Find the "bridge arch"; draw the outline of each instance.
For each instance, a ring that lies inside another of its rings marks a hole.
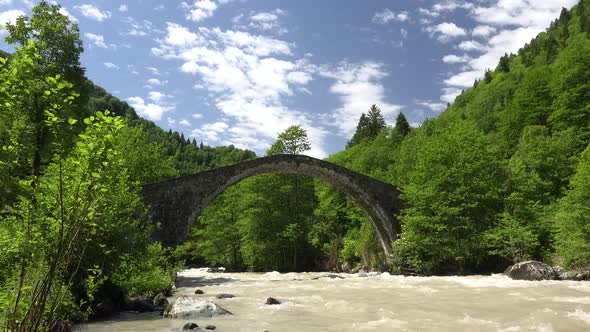
[[[288,173],[305,175],[318,178],[330,184],[351,198],[365,213],[376,229],[387,257],[391,254],[391,244],[400,232],[400,225],[397,217],[400,207],[399,192],[395,186],[322,160],[302,155],[279,154],[247,161],[237,164],[168,180],[144,185],[143,190],[143,197],[153,220],[161,224],[154,237],[167,246],[176,246],[186,239],[195,220],[214,199],[228,188],[246,178],[262,174],[275,173]]]

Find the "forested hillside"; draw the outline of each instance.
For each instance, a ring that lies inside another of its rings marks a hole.
[[[232,146],[213,148],[187,139],[175,132],[166,132],[153,123],[138,117],[131,107],[93,84],[85,76],[85,70],[80,63],[80,55],[84,50],[77,25],[61,14],[59,6],[42,1],[33,8],[31,17],[20,16],[14,24],[7,24],[6,41],[15,46],[14,54],[0,53],[0,203],[0,329],[13,331],[62,330],[59,324],[74,313],[77,319],[106,315],[130,303],[124,296],[150,296],[169,288],[178,267],[170,258],[170,250],[148,238],[157,225],[148,218],[141,194],[142,184],[254,158],[254,152],[236,149]]]
[[[356,132],[343,151],[329,157],[330,161],[399,186],[403,193],[402,233],[395,246],[393,271],[429,274],[500,271],[512,262],[533,258],[572,268],[587,268],[590,263],[590,219],[587,181],[590,128],[590,1],[585,0],[570,10],[564,9],[550,27],[515,54],[507,54],[500,59],[497,67],[486,72],[484,78],[459,96],[438,118],[425,121],[420,127],[411,130],[402,114],[394,127],[386,127],[376,105],[361,117]],[[297,189],[283,177],[278,175],[264,179],[251,179],[231,189],[206,211],[195,228],[191,252],[194,259],[241,268],[259,270],[276,269],[333,268],[383,265],[383,259],[372,228],[358,208],[331,187],[308,179]],[[274,232],[261,232],[271,221],[253,225],[265,210],[280,214],[271,218]],[[222,223],[236,225],[221,237],[218,232]],[[293,205],[284,205],[286,201],[296,201],[301,206],[297,214],[290,213]],[[250,252],[268,252],[257,259],[272,259],[265,262],[252,260]],[[297,225],[298,235],[293,235],[293,225]],[[257,241],[249,239],[253,233]],[[262,199],[251,199],[255,194]]]

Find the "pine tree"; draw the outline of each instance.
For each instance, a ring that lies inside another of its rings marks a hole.
[[[404,114],[400,112],[397,117],[396,120],[395,128],[398,133],[402,136],[404,137],[408,135],[411,129],[409,124]]]
[[[362,113],[359,119],[355,133],[349,142],[347,143],[346,148],[352,147],[353,146],[359,143],[362,139],[362,138],[366,137],[366,131],[368,127],[369,122],[368,118],[365,113]]]
[[[381,129],[385,128],[386,124],[383,116],[380,109],[374,103],[369,110],[367,117],[369,122],[368,129],[369,127],[369,137],[374,138],[378,135]]]

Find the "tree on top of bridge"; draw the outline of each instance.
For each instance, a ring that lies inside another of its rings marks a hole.
[[[311,145],[308,138],[306,131],[299,125],[292,125],[284,131],[278,135],[278,139],[267,151],[267,155],[282,154],[300,154],[311,149]]]

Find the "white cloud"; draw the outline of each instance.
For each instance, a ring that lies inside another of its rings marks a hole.
[[[90,33],[84,33],[85,37],[94,45],[101,48],[108,48],[108,45],[105,43],[103,35]]]
[[[446,104],[444,103],[428,101],[422,101],[416,100],[415,103],[417,105],[428,108],[432,111],[437,113],[441,112],[446,109]]]
[[[157,33],[161,33],[161,31],[154,28],[153,23],[148,20],[142,20],[138,21],[130,16],[123,19],[123,22],[128,26],[126,31],[122,33],[122,35],[135,36],[141,36],[139,37],[147,36],[151,36]]]
[[[485,49],[484,45],[483,45],[478,42],[471,40],[469,41],[464,41],[457,45],[457,48],[466,51],[485,51]]]
[[[454,55],[450,54],[452,55],[447,55],[442,58],[444,59],[442,59],[444,63],[449,63],[451,64],[468,62],[471,58],[469,56],[465,55],[461,56]]]
[[[437,39],[442,42],[447,42],[454,38],[464,36],[467,34],[466,30],[458,26],[454,23],[450,22],[444,22],[435,26],[427,27],[426,31],[430,32],[432,36],[436,36]]]
[[[402,28],[400,29],[400,33],[403,39],[406,39],[408,36],[408,31],[406,29]]]
[[[26,16],[25,12],[21,10],[6,10],[8,11],[0,12],[0,25],[6,25],[7,23],[14,24],[16,20],[19,16]],[[1,31],[0,29],[0,35],[4,34],[6,30],[2,29]]]
[[[179,121],[179,125],[186,126],[191,126],[191,124],[188,120],[184,119],[182,119]]]
[[[262,31],[273,32],[279,35],[287,33],[288,31],[285,27],[281,26],[280,17],[285,15],[284,11],[280,9],[276,9],[270,12],[263,12],[253,13],[249,16],[249,20],[248,27],[260,30]],[[241,18],[235,17],[236,24]]]
[[[172,96],[165,94],[158,91],[150,91],[148,94],[148,98],[152,101],[157,104],[161,104],[164,100]]]
[[[121,12],[127,12],[128,10],[128,9],[127,5],[123,4],[121,5],[120,5],[118,9],[120,13]]]
[[[163,4],[159,4],[161,5],[158,5],[155,7],[154,8],[155,11],[161,11],[165,9],[165,6]]]
[[[578,0],[547,0],[541,1],[519,0],[499,0],[491,2],[479,2],[470,9],[470,17],[480,24],[473,29],[472,35],[486,41],[463,41],[455,46],[466,51],[479,51],[480,55],[467,60],[464,66],[451,74],[444,80],[445,86],[442,90],[441,100],[451,102],[461,89],[472,86],[474,80],[482,78],[486,69],[495,69],[500,57],[507,53],[515,53],[533,38],[548,27],[551,21],[558,17],[562,7],[568,8],[574,5]]]
[[[194,113],[190,116],[192,116],[192,118],[197,119],[202,119],[204,117],[203,114],[198,113]]]
[[[499,0],[487,5],[480,5],[473,8],[473,15],[475,20],[479,22],[497,26],[505,27],[511,25],[515,26],[545,28],[553,20],[558,17],[562,7],[571,7],[579,1],[577,0],[545,0],[541,1],[525,0]]]
[[[473,8],[473,4],[469,2],[460,1],[456,0],[447,0],[435,4],[431,7],[434,12],[440,13],[446,11],[453,11],[459,8],[465,9],[469,9]]]
[[[308,154],[323,158],[326,154],[322,147],[323,138],[327,134],[324,129],[315,125],[313,119],[301,110],[293,109],[287,106],[286,99],[294,95],[311,80],[314,68],[306,58],[292,59],[291,44],[278,39],[237,31],[201,27],[193,31],[174,23],[168,23],[166,36],[158,41],[159,45],[151,50],[154,55],[167,59],[180,60],[180,71],[196,77],[195,88],[206,89],[214,107],[219,111],[220,120],[193,129],[192,135],[206,141],[222,144],[232,144],[238,147],[254,149],[259,152],[265,151],[276,138],[277,134],[291,125],[298,124],[305,128],[312,143],[312,149]]]
[[[119,67],[113,63],[109,62],[105,62],[104,65],[106,68],[111,69],[117,69],[118,71]]]
[[[144,67],[149,71],[154,75],[155,75],[159,76],[160,74],[159,70],[158,69],[158,68],[151,66],[147,66],[149,67]]]
[[[162,80],[155,78],[151,78],[146,81],[146,87],[161,86],[165,85],[169,82],[166,80]]]
[[[155,103],[146,103],[144,99],[135,95],[134,97],[127,98],[127,100],[132,107],[138,112],[138,114],[153,121],[157,121],[161,120],[162,116],[164,113],[174,109],[174,107],[170,106],[166,106]]]
[[[384,87],[380,81],[387,76],[386,71],[381,64],[373,62],[368,62],[360,64],[353,64],[345,62],[334,68],[324,68],[320,69],[320,75],[336,80],[331,86],[329,91],[338,96],[343,105],[333,112],[325,115],[325,119],[328,123],[337,127],[340,134],[345,137],[350,137],[354,132],[360,115],[368,110],[372,104],[377,104],[385,118],[392,121],[402,107],[399,105],[392,104],[386,101]]]
[[[391,21],[397,21],[401,22],[408,21],[410,17],[409,18],[409,13],[406,11],[398,12],[394,12],[387,8],[384,9],[375,13],[372,19],[372,22],[376,23],[385,24]]]
[[[68,17],[71,22],[78,23],[79,21],[77,18],[70,13],[69,12],[65,7],[61,7],[59,10],[59,13],[67,17]],[[57,4],[57,3],[52,1],[51,3],[53,4]]]
[[[109,11],[102,11],[97,7],[93,5],[89,4],[83,4],[78,6],[74,6],[74,8],[78,10],[82,15],[86,17],[100,22],[111,17],[111,12]]]
[[[478,25],[473,29],[472,34],[475,37],[481,37],[485,38],[494,33],[497,31],[494,27],[487,25]]]
[[[203,20],[212,16],[214,12],[218,7],[216,3],[210,0],[196,0],[191,6],[185,2],[181,2],[181,7],[189,12],[186,15],[186,19],[190,20],[194,22],[199,22]]]

